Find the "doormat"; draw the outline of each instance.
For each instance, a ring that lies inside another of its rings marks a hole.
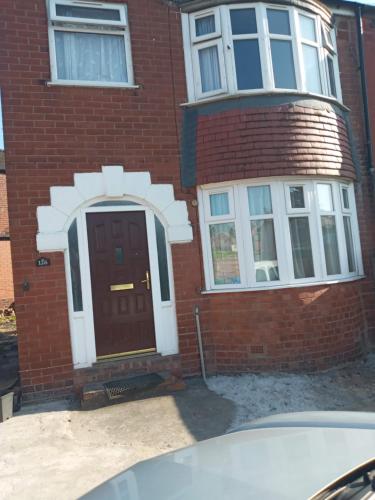
[[[151,389],[156,387],[161,384],[164,380],[160,375],[156,374],[148,374],[125,379],[108,382],[103,384],[108,398],[110,400],[118,399],[129,394],[137,391],[141,391]]]

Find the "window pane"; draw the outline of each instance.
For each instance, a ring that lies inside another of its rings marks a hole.
[[[195,22],[196,32],[196,36],[201,36],[216,32],[215,31],[215,17],[214,15],[210,15],[208,16],[196,19]]]
[[[323,238],[324,247],[326,264],[327,275],[333,275],[340,274],[341,272],[339,256],[338,245],[336,227],[335,216],[322,216],[321,218]]]
[[[318,194],[319,206],[320,210],[325,211],[333,211],[332,190],[331,185],[327,184],[317,184],[317,190]]]
[[[115,261],[116,265],[120,265],[124,264],[124,257],[123,248],[121,247],[116,247],[115,250]]]
[[[351,225],[351,221],[349,216],[344,216],[343,219],[346,244],[347,255],[349,272],[353,272],[356,270],[355,267],[355,262],[354,249],[352,233]]]
[[[233,35],[246,34],[252,34],[257,33],[257,25],[256,20],[255,9],[231,9],[230,13],[232,32]]]
[[[307,91],[315,93],[320,93],[322,92],[321,88],[320,73],[319,67],[318,52],[317,48],[302,43],[303,59],[305,74],[306,85]]]
[[[300,20],[300,25],[301,35],[303,39],[309,40],[316,43],[316,39],[315,22],[312,18],[302,15],[299,16]]]
[[[314,277],[314,271],[312,251],[308,217],[294,217],[289,219],[290,233],[291,239],[294,274],[295,278],[298,279],[310,277]]]
[[[271,40],[271,46],[272,60],[275,84],[275,88],[296,89],[296,83],[292,45],[291,41],[283,40]]]
[[[251,230],[256,276],[256,282],[270,281],[274,281],[279,279],[278,267],[274,231],[274,224],[272,219],[268,219],[264,220],[259,220],[251,221]]]
[[[228,193],[219,193],[217,194],[212,194],[209,196],[210,200],[210,208],[211,216],[216,216],[225,215],[229,214],[229,202]]]
[[[272,9],[267,9],[268,24],[269,28],[269,33],[273,34],[290,35],[289,13],[287,11]]]
[[[329,78],[330,92],[331,96],[336,97],[337,97],[337,92],[336,87],[335,76],[333,59],[329,56],[327,59]]]
[[[222,85],[221,83],[220,68],[219,66],[218,49],[216,45],[199,50],[199,59],[201,80],[202,90],[203,93],[212,91],[220,89]]]
[[[161,299],[163,301],[169,301],[170,299],[169,274],[168,269],[167,250],[166,243],[165,230],[159,219],[155,215],[155,221],[156,239],[158,256],[159,272]]]
[[[258,186],[254,187],[248,187],[247,190],[250,215],[255,216],[255,215],[272,214],[272,209],[271,192],[269,186]]]
[[[305,208],[304,191],[304,190],[303,186],[290,186],[289,189],[290,193],[291,207],[294,208]]]
[[[234,222],[210,225],[210,236],[213,265],[214,275],[214,281],[216,285],[231,284],[236,284],[240,283],[240,278],[238,258],[235,229]]]
[[[350,207],[349,202],[348,189],[346,188],[342,188],[342,192],[343,204],[344,209],[349,209]]]
[[[77,227],[77,223],[76,218],[72,223],[68,231],[68,244],[69,248],[70,268],[71,282],[73,303],[73,307],[74,311],[82,311],[83,309],[82,296],[81,279],[79,257],[78,236]]]
[[[258,40],[234,40],[234,50],[237,80],[238,90],[262,88],[263,86],[261,70],[261,66]]]
[[[57,69],[58,79],[67,80],[94,81],[121,82],[128,82],[124,37],[117,35],[109,35],[55,31]]]
[[[59,16],[79,18],[83,18],[105,20],[111,20],[120,21],[121,19],[119,10],[115,9],[108,9],[89,7],[85,7],[64,5],[60,5],[56,4],[56,14]]]

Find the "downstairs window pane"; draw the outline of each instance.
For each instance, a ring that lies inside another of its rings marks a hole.
[[[306,88],[308,92],[317,93],[322,93],[321,84],[318,54],[317,48],[302,43],[303,59],[305,74]]]
[[[272,204],[270,186],[264,186],[248,187],[247,189],[249,209],[252,216],[267,214],[272,214]]]
[[[292,42],[287,40],[271,40],[271,47],[273,70],[274,74],[275,88],[296,89],[296,82],[292,46]]]
[[[329,216],[322,216],[321,219],[323,239],[324,249],[325,254],[326,266],[327,275],[335,275],[341,273],[338,245],[337,235],[336,228],[335,216],[327,215]]]
[[[209,196],[210,202],[210,210],[211,216],[220,216],[229,214],[229,202],[228,193],[215,193],[217,194],[212,194]]]
[[[295,217],[289,218],[290,234],[291,238],[292,252],[294,271],[294,275],[296,279],[312,277],[315,276],[314,269],[310,234],[309,223],[308,217]]]
[[[214,276],[214,281],[216,285],[235,284],[240,284],[240,278],[237,247],[235,227],[233,222],[210,225],[210,238]]]
[[[343,219],[346,245],[348,264],[348,268],[349,272],[355,272],[355,260],[353,240],[351,224],[351,221],[349,216],[344,216]]]
[[[59,79],[66,80],[91,81],[120,82],[128,82],[124,37],[119,35],[109,35],[56,31],[55,34],[57,68],[57,75]]]
[[[222,85],[221,80],[219,61],[218,53],[218,49],[216,45],[199,50],[199,60],[201,80],[202,89],[202,93],[214,91],[220,89]]]
[[[266,219],[264,220],[257,220],[251,221],[251,230],[256,277],[256,282],[272,281],[279,280],[279,276],[277,258],[274,230],[274,224],[272,219]]]
[[[119,10],[98,8],[94,7],[65,5],[61,4],[56,4],[56,15],[66,17],[72,17],[77,18],[101,20],[120,21],[121,19]]]
[[[263,88],[260,57],[258,40],[234,40],[234,50],[238,90]]]

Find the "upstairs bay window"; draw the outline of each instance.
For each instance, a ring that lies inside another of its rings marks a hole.
[[[130,45],[126,8],[125,4],[116,4],[67,0],[49,0],[48,4],[49,24],[49,31],[52,83],[59,83],[79,85],[120,86],[129,86],[133,85]]]
[[[340,90],[334,31],[316,15],[312,15],[294,7],[286,7],[262,4],[245,4],[223,5],[192,14],[182,14],[187,80],[190,101],[228,94],[279,91],[295,91],[323,95],[340,99]]]
[[[207,290],[250,289],[271,288],[346,279],[362,274],[361,254],[356,216],[353,185],[329,180],[311,180],[304,178],[290,181],[282,180],[246,181],[212,187],[202,187],[199,191],[201,228]]]

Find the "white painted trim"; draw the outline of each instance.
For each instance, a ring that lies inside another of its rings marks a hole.
[[[271,289],[293,286],[304,286],[308,284],[339,282],[357,278],[363,275],[363,270],[358,223],[355,211],[355,203],[353,187],[353,183],[344,183],[349,188],[351,213],[341,211],[340,198],[340,189],[344,182],[339,179],[320,176],[308,177],[299,176],[242,180],[211,184],[198,187],[199,214],[202,243],[206,291],[252,290]],[[255,218],[249,214],[246,190],[248,186],[266,185],[271,185],[273,212],[272,216],[266,215],[255,219],[273,218],[280,280],[259,283],[255,281],[255,266],[253,257],[252,244],[248,222]],[[234,222],[236,229],[238,258],[240,270],[241,283],[237,284],[217,285],[214,281],[212,256],[209,233],[209,224],[221,222]],[[315,275],[311,278],[294,278],[292,251],[289,230],[289,217],[302,217],[309,218],[310,234]],[[341,273],[335,276],[327,275],[325,264],[325,256],[320,216],[325,214],[335,215]],[[212,192],[234,191],[235,211],[231,218],[207,217],[207,209],[208,197]],[[356,263],[356,272],[349,273],[346,263],[347,258],[342,215],[351,215],[352,229]],[[331,212],[323,212],[319,209],[316,186],[322,182],[331,185],[334,207]],[[305,203],[306,209],[296,209],[288,208],[288,186],[304,184]]]
[[[95,2],[91,2],[87,7],[96,7],[109,9],[114,8],[119,10],[121,19],[119,22],[92,19],[84,20],[77,18],[67,18],[60,16],[56,16],[56,10],[55,5],[57,0],[46,0],[47,5],[48,25],[48,34],[51,76],[51,81],[46,85],[61,85],[103,87],[114,87],[123,88],[134,87],[134,77],[130,34],[127,19],[128,15],[127,10],[127,5],[123,4],[104,4]],[[114,35],[124,37],[124,46],[127,74],[127,82],[116,82],[73,80],[62,80],[58,78],[57,71],[57,64],[55,40],[55,31],[91,33]],[[83,7],[82,2],[76,2],[72,0],[59,1],[59,3],[70,5],[76,4]]]
[[[318,51],[320,78],[322,90],[321,94],[310,94],[330,98],[328,90],[328,69],[324,61],[320,30],[321,25],[324,21],[317,15],[296,7],[261,3],[243,3],[217,6],[209,10],[220,13],[221,31],[216,33],[214,39],[212,36],[195,38],[192,29],[196,17],[208,12],[207,10],[182,15],[182,25],[186,73],[189,103],[196,101],[203,102],[213,99],[218,93],[221,99],[226,96],[241,95],[254,95],[264,93],[277,92],[306,93],[303,72],[302,39],[299,35],[299,13],[313,18],[315,22],[317,43],[304,40],[303,42],[315,47]],[[237,81],[235,69],[233,39],[258,39],[263,82],[263,88],[244,91],[237,90]],[[292,44],[297,89],[275,89],[270,43],[270,39],[290,40]],[[197,61],[197,52],[209,41],[218,47],[222,81],[228,86],[214,92],[202,92],[201,87],[199,65]],[[258,33],[245,35],[232,35],[230,20],[230,10],[250,8],[255,9],[257,21]],[[284,10],[289,13],[291,35],[280,35],[270,34],[268,30],[267,13],[266,8]],[[337,55],[333,55],[337,92],[337,101],[341,102],[342,98],[341,94],[338,70]]]
[[[102,172],[84,173],[74,174],[74,187],[51,187],[51,207],[38,207],[37,212],[39,231],[37,237],[37,247],[39,252],[64,251],[71,342],[74,368],[90,367],[96,360],[96,352],[89,252],[86,217],[86,213],[108,212],[145,211],[148,240],[156,341],[157,351],[163,356],[178,353],[177,321],[176,317],[171,247],[172,243],[184,243],[192,241],[192,230],[188,217],[186,202],[174,199],[173,185],[152,184],[149,172],[124,172],[121,166],[102,167]],[[70,271],[70,263],[67,233],[71,224],[77,218],[78,245],[80,261],[83,311],[74,312]],[[170,301],[162,302],[161,298],[154,215],[158,217],[165,229],[170,291]],[[125,201],[135,202],[139,205],[91,206],[101,201]]]

